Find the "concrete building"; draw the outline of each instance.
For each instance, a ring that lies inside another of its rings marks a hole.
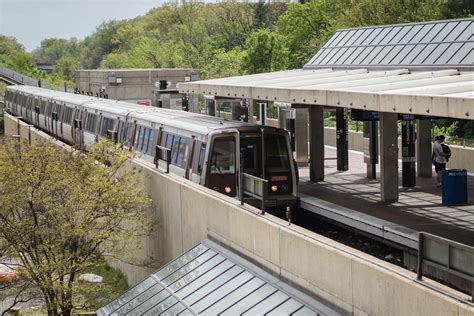
[[[77,70],[75,78],[77,92],[84,94],[90,94],[100,96],[106,96],[111,99],[121,100],[139,104],[153,106],[176,109],[182,109],[183,103],[183,98],[187,95],[178,93],[176,86],[178,82],[185,82],[197,80],[198,76],[194,70],[190,69],[96,69],[94,70]],[[198,102],[193,102],[194,98],[190,97],[190,109]]]

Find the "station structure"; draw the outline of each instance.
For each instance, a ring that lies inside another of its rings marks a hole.
[[[374,166],[377,155],[377,135],[380,129],[380,185],[377,204],[386,213],[400,200],[398,120],[402,120],[402,186],[411,188],[416,184],[416,176],[431,177],[431,119],[436,117],[473,120],[474,110],[474,95],[472,19],[455,20],[339,30],[302,69],[221,79],[179,83],[179,93],[212,95],[215,100],[226,100],[251,107],[259,103],[260,124],[265,124],[265,108],[269,101],[291,104],[280,108],[280,126],[287,128],[294,124],[296,157],[302,165],[308,162],[307,185],[301,185],[300,198],[307,208],[330,211],[334,205],[311,195],[314,190],[324,190],[324,186],[313,186],[327,181],[327,154],[335,155],[324,146],[324,110],[336,111],[337,124],[336,173],[349,175],[341,180],[350,183],[359,181],[349,173],[348,122],[349,109],[356,119],[368,120],[367,126],[370,142],[367,177],[375,176]],[[184,190],[193,193],[193,188],[152,170],[146,174],[171,186],[160,197],[167,201],[162,204],[163,220],[174,227],[163,231],[162,237],[170,243],[169,254],[184,254],[99,311],[100,316],[122,308],[131,309],[144,302],[148,311],[178,310],[184,314],[194,314],[211,307],[220,312],[244,307],[246,311],[279,312],[278,308],[305,314],[335,314],[339,312],[299,291],[307,286],[335,304],[355,314],[417,309],[439,311],[437,307],[455,308],[458,315],[472,311],[472,304],[459,305],[460,300],[446,291],[427,291],[418,284],[433,290],[429,283],[404,279],[405,271],[380,271],[381,262],[367,263],[357,254],[347,253],[341,248],[331,248],[328,241],[315,241],[293,227],[276,222],[269,224],[265,217],[242,212],[239,205],[196,189],[202,198],[194,199],[198,195],[172,194]],[[465,210],[465,227],[454,229],[454,234],[461,232],[462,243],[473,244],[473,208],[469,204]],[[399,243],[418,242],[409,229],[400,225],[397,229],[390,227],[383,232]],[[191,295],[212,283],[203,283],[209,275],[228,287],[221,291],[220,285],[205,293],[217,293],[193,298],[197,306],[189,305]],[[237,255],[210,241],[203,241],[188,252],[186,246],[193,245],[207,234],[222,243],[240,247]],[[411,299],[414,292],[423,299],[432,298],[429,304],[396,304]],[[243,291],[241,287],[249,285],[268,296],[262,300]],[[252,262],[266,267],[264,263],[270,263],[278,278],[262,273]],[[357,218],[372,234],[375,221],[366,216]],[[461,265],[457,269],[472,274],[472,267],[465,258],[457,258]],[[19,118],[12,126],[13,118],[8,118],[10,132],[21,127]],[[204,210],[201,217],[210,216],[211,220],[195,221],[196,211]],[[219,219],[235,225],[237,219],[239,224],[226,231]],[[239,293],[231,307],[224,298]],[[254,261],[246,262],[240,258],[240,251]],[[213,216],[217,203],[222,203],[218,216]],[[249,279],[232,278],[235,271]],[[158,300],[149,300],[150,288]],[[388,223],[379,219],[378,224],[386,229]],[[344,187],[348,184],[335,181],[335,186]],[[449,298],[440,298],[439,293],[447,293]],[[336,197],[346,199],[347,191]],[[369,191],[378,185],[371,181]],[[290,280],[290,284],[281,283],[282,278]],[[228,268],[224,271],[220,270],[221,263]],[[343,207],[335,205],[341,215]],[[346,219],[353,210],[347,208]],[[319,260],[321,254],[326,254],[325,260]],[[387,288],[378,286],[384,280]],[[191,207],[204,203],[196,210]],[[384,298],[375,299],[381,292]],[[259,233],[266,238],[255,238]],[[294,118],[296,122],[286,124]]]
[[[99,97],[104,97],[149,106],[153,106],[179,110],[189,110],[193,111],[197,105],[197,101],[193,95],[183,95],[178,92],[176,86],[178,82],[194,81],[199,78],[198,74],[192,69],[185,68],[181,69],[176,68],[172,69],[162,68],[148,68],[146,69],[85,69],[76,71],[75,76],[76,89],[75,92],[81,94],[87,94]]]
[[[264,116],[268,102],[279,102],[290,105],[279,108],[279,126],[286,128],[289,117],[294,119],[295,151],[295,157],[300,166],[309,163],[309,170],[302,169],[299,193],[302,207],[347,225],[358,227],[373,235],[377,235],[416,250],[419,231],[427,231],[474,246],[474,208],[471,199],[465,207],[443,207],[434,182],[430,185],[426,178],[432,178],[432,119],[443,118],[462,120],[474,120],[474,59],[473,18],[380,26],[338,30],[302,69],[266,73],[185,83],[178,84],[180,92],[202,94],[217,100],[234,100],[234,104],[248,104],[250,114],[257,105],[260,118]],[[380,165],[380,179],[376,182],[361,179],[349,171],[348,120],[349,112],[353,119],[364,121],[367,169],[358,166],[357,172],[366,173],[366,178],[374,179],[377,171],[376,164]],[[335,171],[329,175],[329,184],[325,169],[328,164],[325,142],[324,111],[336,111],[336,150],[328,154],[336,157]],[[434,187],[400,196],[417,185],[418,180],[418,185]],[[399,144],[398,126],[401,120],[401,144]],[[369,195],[371,200],[356,198]],[[332,183],[338,190],[328,190]],[[351,185],[360,187],[353,190],[347,188]],[[437,216],[425,216],[431,211]],[[472,176],[468,183],[472,187]],[[266,124],[261,118],[258,123]]]

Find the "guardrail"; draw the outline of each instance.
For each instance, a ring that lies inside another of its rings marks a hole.
[[[32,78],[19,73],[12,70],[4,67],[0,67],[0,75],[2,75],[18,83],[31,86],[38,86],[38,80]],[[44,83],[43,84],[46,88],[48,85]]]
[[[154,162],[157,169],[160,161],[162,161],[166,162],[166,173],[169,173],[169,167],[171,163],[171,149],[163,146],[156,145],[155,151]]]
[[[423,264],[432,266],[447,272],[458,276],[466,280],[471,282],[471,301],[474,301],[474,247],[469,246],[434,235],[424,232],[420,232],[418,236],[418,266],[417,279],[421,282],[423,275]]]
[[[251,175],[246,173],[240,172],[240,199],[242,206],[245,200],[245,194],[252,197],[261,200],[261,205],[262,215],[265,214],[265,210],[266,206],[265,205],[268,194],[268,180]]]

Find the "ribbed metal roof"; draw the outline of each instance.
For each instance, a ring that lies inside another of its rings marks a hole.
[[[363,28],[345,29],[338,30],[332,37],[313,57],[305,66],[305,68],[337,67],[346,68],[376,67],[380,68],[405,67],[412,69],[421,68],[455,68],[472,69],[474,58],[474,40],[473,36],[474,26],[474,19],[460,19],[396,25],[375,26]]]
[[[206,240],[182,255],[157,272],[153,274],[115,300],[97,311],[98,316],[108,315],[232,315],[338,315],[335,311],[328,308],[312,298],[292,288],[226,249],[210,241]]]

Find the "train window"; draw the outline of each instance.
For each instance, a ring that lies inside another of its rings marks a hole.
[[[105,137],[107,133],[107,130],[113,130],[114,128],[114,120],[109,118],[103,117],[102,125],[100,135]]]
[[[206,144],[201,144],[201,146],[200,151],[198,164],[197,171],[198,174],[201,174],[203,165],[204,163],[204,158],[205,154]]]
[[[46,101],[42,100],[40,103],[40,114],[44,115],[46,106]]]
[[[117,139],[118,137],[117,141],[121,142],[122,141],[122,137],[124,130],[123,131],[124,127],[125,122],[124,124],[124,122],[119,120],[118,124],[117,133]]]
[[[235,174],[235,140],[226,138],[224,139],[218,139],[214,142],[214,146],[212,152],[211,160],[210,165],[210,174]]]
[[[71,125],[71,121],[73,109],[68,107],[65,107],[65,110],[63,118],[63,122],[68,124]]]
[[[265,166],[267,172],[288,172],[290,167],[289,162],[288,152],[286,140],[283,135],[266,135],[265,140],[265,151],[266,155]]]
[[[143,141],[145,134],[145,128],[141,126],[139,126],[139,129],[137,138],[135,146],[136,150],[141,151],[142,151]]]
[[[184,137],[180,137],[179,140],[179,145],[177,151],[175,164],[179,166],[184,166],[185,157],[186,155],[187,145],[187,141],[188,139]]]
[[[51,112],[51,108],[52,104],[48,102],[46,105],[45,110],[45,116],[50,117]]]
[[[130,122],[126,124],[126,128],[124,133],[124,137],[123,141],[125,141],[129,140],[130,137],[133,130],[133,123]]]
[[[171,164],[181,167],[184,165],[184,162],[186,154],[188,138],[186,137],[182,137],[175,135],[171,134],[167,134],[165,145],[166,148],[170,148],[171,150]]]
[[[152,129],[149,129],[149,132],[147,145],[146,150],[146,154],[151,155],[152,155],[153,150],[154,146],[154,143],[156,131]]]
[[[166,148],[171,149],[172,143],[173,145],[174,135],[171,134],[167,134],[165,145]]]
[[[21,95],[20,100],[20,106],[23,107],[24,107],[26,99],[26,96],[25,95]]]
[[[96,115],[92,113],[88,113],[86,117],[86,119],[85,130],[87,131],[95,134],[96,127],[97,123],[97,117]]]

